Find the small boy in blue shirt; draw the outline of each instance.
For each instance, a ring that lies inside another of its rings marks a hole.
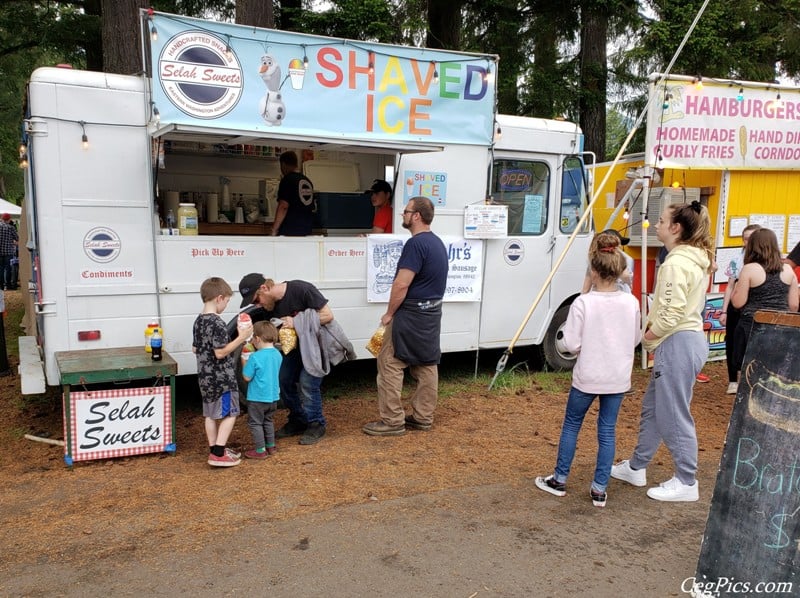
[[[256,349],[245,363],[242,372],[244,379],[248,382],[247,399],[248,424],[253,438],[254,448],[245,452],[245,456],[252,459],[264,459],[276,452],[275,441],[275,432],[273,419],[279,397],[279,372],[283,356],[274,345],[278,338],[277,328],[269,321],[264,320],[255,323],[253,330],[253,343]]]

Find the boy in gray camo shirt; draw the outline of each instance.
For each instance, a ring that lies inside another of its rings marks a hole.
[[[205,429],[210,449],[208,464],[215,467],[231,467],[241,463],[241,455],[225,447],[235,423],[236,417],[240,414],[238,386],[235,373],[234,351],[252,335],[252,324],[245,327],[237,327],[238,335],[234,340],[230,340],[225,323],[219,314],[224,312],[233,293],[231,288],[225,280],[213,276],[202,283],[200,291],[204,309],[194,322],[192,347],[197,359],[197,375],[203,401],[203,413],[205,417]]]

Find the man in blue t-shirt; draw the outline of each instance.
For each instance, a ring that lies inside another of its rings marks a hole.
[[[277,197],[278,203],[271,233],[274,236],[278,235],[291,236],[303,236],[310,235],[312,231],[313,212],[315,208],[313,184],[306,176],[299,172],[299,164],[297,154],[291,150],[282,153],[279,159],[281,172],[283,176],[279,185]]]
[[[442,240],[429,229],[434,216],[434,207],[429,198],[412,197],[403,211],[403,227],[411,231],[412,236],[405,244],[399,259],[386,313],[381,317],[381,325],[385,326],[383,342],[377,361],[378,373],[377,377],[378,401],[380,420],[368,423],[361,428],[365,434],[377,436],[395,436],[404,434],[407,427],[426,431],[431,429],[438,396],[438,365],[441,355],[440,344],[441,306],[446,287],[448,268],[448,254]],[[401,398],[404,370],[407,366],[417,385],[411,397],[412,413],[406,417]]]

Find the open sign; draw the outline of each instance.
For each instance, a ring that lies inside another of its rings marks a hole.
[[[532,177],[531,173],[522,169],[510,169],[501,171],[499,178],[499,186],[502,191],[514,192],[525,191],[531,187]]]

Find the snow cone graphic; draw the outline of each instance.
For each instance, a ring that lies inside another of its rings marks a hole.
[[[302,60],[296,58],[291,60],[288,66],[288,70],[292,87],[293,89],[297,90],[302,89],[303,86],[306,69]]]

